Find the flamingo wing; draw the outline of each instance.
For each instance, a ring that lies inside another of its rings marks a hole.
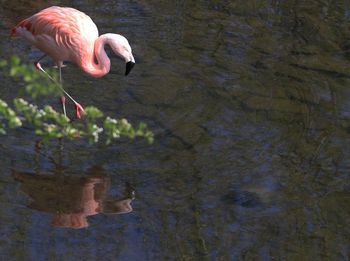
[[[68,60],[79,63],[83,56],[82,52],[93,52],[95,40],[98,38],[98,29],[89,16],[73,8],[61,7],[54,6],[45,9],[22,21],[14,28],[12,29],[11,36],[21,35],[22,36],[39,49],[46,53],[57,62]]]

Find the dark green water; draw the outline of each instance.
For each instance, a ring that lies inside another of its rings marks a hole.
[[[127,117],[132,122],[145,121],[155,133],[155,142],[152,146],[141,140],[131,141],[123,140],[108,147],[102,146],[92,147],[83,142],[53,142],[41,148],[35,146],[36,137],[28,130],[20,130],[0,138],[0,252],[3,260],[349,260],[350,230],[348,224],[350,213],[349,173],[350,167],[350,5],[347,1],[137,1],[57,1],[29,3],[15,0],[0,2],[0,41],[1,57],[5,58],[17,52],[29,64],[41,54],[20,40],[10,41],[7,36],[12,26],[22,19],[45,7],[56,4],[74,7],[90,15],[102,33],[117,32],[126,36],[133,48],[137,65],[127,78],[123,76],[124,66],[118,59],[112,58],[112,73],[101,79],[90,78],[73,65],[63,68],[65,87],[85,105],[95,105],[113,117]],[[21,83],[4,78],[1,82],[0,97],[9,101],[16,95]],[[84,210],[87,206],[92,206],[96,211]]]

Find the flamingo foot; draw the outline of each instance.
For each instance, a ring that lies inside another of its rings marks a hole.
[[[81,119],[81,113],[84,113],[85,112],[83,108],[79,103],[75,102],[76,116],[77,119]]]

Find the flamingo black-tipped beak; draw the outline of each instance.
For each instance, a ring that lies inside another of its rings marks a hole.
[[[130,61],[126,63],[126,67],[125,76],[127,76],[130,72],[134,66],[136,64],[134,62]]]

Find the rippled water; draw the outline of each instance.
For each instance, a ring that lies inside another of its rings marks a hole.
[[[126,35],[133,48],[137,65],[128,77],[123,76],[124,66],[118,59],[112,58],[112,72],[104,78],[92,79],[70,64],[63,71],[66,88],[84,104],[95,105],[114,117],[127,117],[131,122],[145,121],[156,134],[155,144],[149,145],[142,140],[131,141],[123,140],[108,147],[102,146],[92,147],[82,142],[54,142],[38,148],[30,130],[20,130],[0,138],[0,162],[2,169],[0,192],[0,237],[1,255],[14,260],[310,260],[348,260],[350,243],[348,221],[350,217],[349,169],[350,143],[350,62],[350,4],[346,1],[133,1],[57,1],[28,3],[17,1],[3,1],[0,13],[1,58],[17,52],[28,64],[41,54],[20,40],[10,41],[7,37],[10,28],[21,19],[53,4],[72,6],[89,14],[98,26],[101,33],[116,32]],[[22,84],[5,78],[1,81],[0,98],[11,101]]]

